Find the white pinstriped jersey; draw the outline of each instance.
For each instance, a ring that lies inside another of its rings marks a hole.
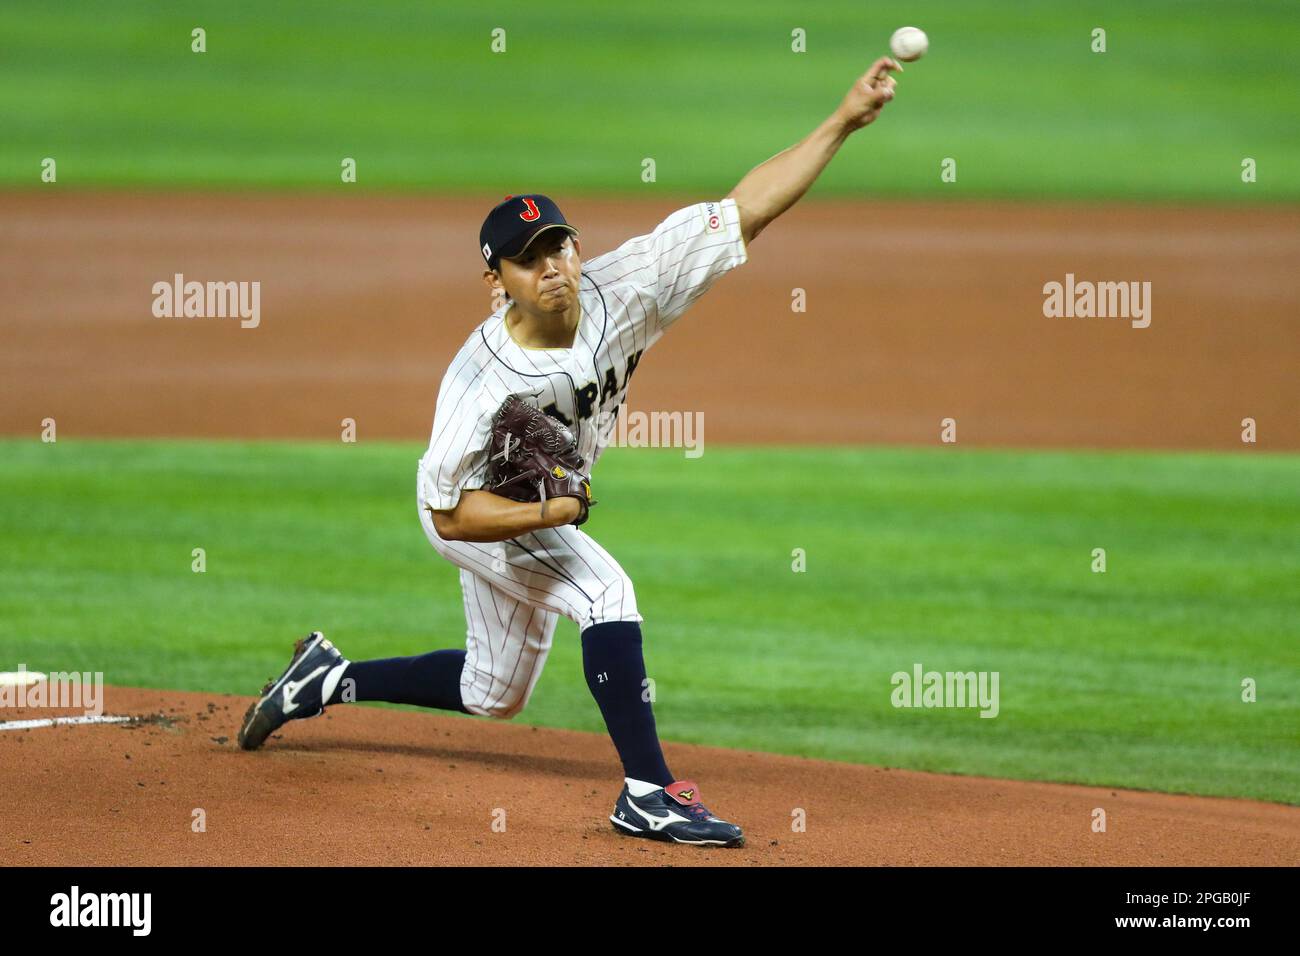
[[[430,444],[418,467],[419,506],[445,510],[455,508],[461,493],[485,485],[492,416],[509,395],[517,395],[570,425],[578,440],[580,453],[594,465],[614,430],[618,405],[625,402],[632,375],[644,354],[682,313],[722,275],[748,260],[734,199],[690,205],[673,213],[650,233],[629,240],[611,252],[583,261],[579,293],[581,316],[572,349],[531,349],[516,344],[505,327],[509,303],[476,328],[451,363],[440,387]]]

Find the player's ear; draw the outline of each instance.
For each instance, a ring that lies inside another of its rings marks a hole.
[[[496,270],[485,269],[482,277],[490,292],[494,309],[500,309],[507,302],[511,300],[501,281],[500,273]]]

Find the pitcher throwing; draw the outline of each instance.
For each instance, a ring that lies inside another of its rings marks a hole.
[[[581,529],[593,502],[589,474],[609,440],[633,375],[647,351],[718,278],[747,261],[747,245],[804,194],[850,134],[872,122],[894,95],[893,61],[882,57],[855,83],[834,112],[804,139],[750,171],[725,199],[680,208],[650,232],[584,261],[578,232],[548,197],[536,194],[509,196],[489,212],[479,235],[485,282],[502,306],[474,330],[450,365],[439,390],[431,439],[417,471],[419,519],[433,548],[459,569],[468,627],[466,646],[405,658],[350,662],[317,631],[297,643],[289,667],[248,711],[238,735],[240,746],[251,751],[288,720],[314,716],[343,699],[410,704],[506,719],[522,711],[541,673],[560,615],[575,621],[580,631],[585,678],[621,760],[625,781],[609,820],[621,834],[705,846],[741,846],[743,833],[705,808],[696,783],[675,777],[663,757],[645,684],[640,612],[633,584],[613,556]]]

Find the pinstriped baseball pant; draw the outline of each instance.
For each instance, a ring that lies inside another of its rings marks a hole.
[[[632,582],[614,558],[592,538],[574,526],[540,530],[503,542],[481,543],[442,540],[436,532],[428,509],[420,508],[421,524],[430,542],[440,555],[459,567],[467,623],[466,660],[461,679],[462,703],[472,713],[506,719],[515,716],[526,704],[540,676],[560,614],[576,622],[580,631],[598,623],[613,621],[641,622]]]

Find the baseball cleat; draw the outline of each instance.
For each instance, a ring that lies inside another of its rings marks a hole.
[[[239,746],[246,750],[256,750],[269,735],[289,720],[309,718],[324,713],[324,687],[328,683],[332,692],[348,662],[321,632],[313,631],[310,635],[295,642],[292,661],[279,679],[268,683],[261,690],[262,697],[247,710],[237,738]]]
[[[665,841],[703,846],[740,847],[744,845],[743,833],[740,827],[717,818],[700,802],[698,788],[693,781],[679,781],[662,788],[629,779],[623,788],[610,819],[616,830],[626,835]],[[632,795],[635,789],[640,795]]]

